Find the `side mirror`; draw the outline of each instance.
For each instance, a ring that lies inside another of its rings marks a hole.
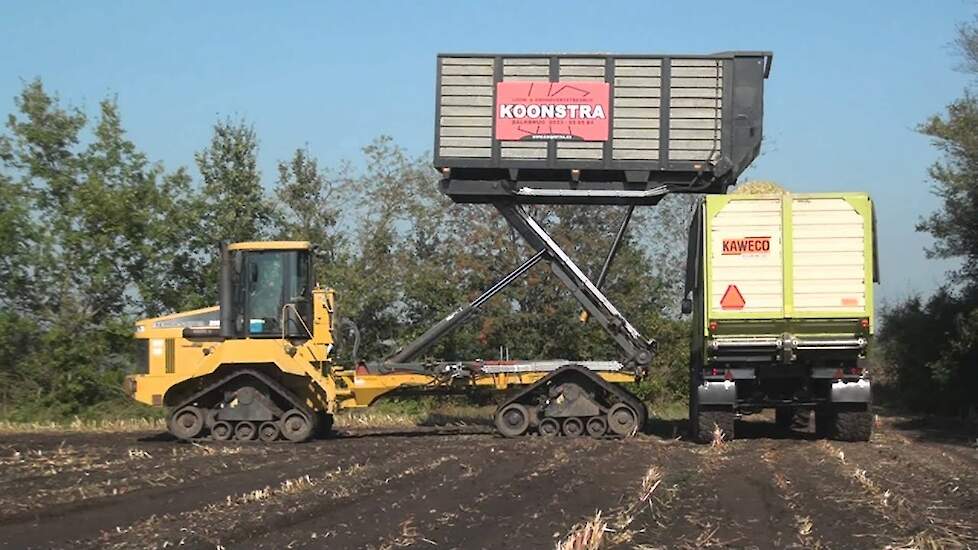
[[[684,298],[681,303],[681,314],[686,315],[691,314],[693,310],[693,301],[689,298]]]

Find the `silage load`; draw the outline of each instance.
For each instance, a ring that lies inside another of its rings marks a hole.
[[[763,194],[775,194],[779,195],[788,193],[788,191],[773,181],[756,180],[752,180],[736,186],[732,194],[760,195]]]

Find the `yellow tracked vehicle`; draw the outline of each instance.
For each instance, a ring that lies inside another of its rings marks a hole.
[[[336,364],[332,355],[337,317],[334,292],[314,284],[311,245],[307,242],[247,242],[222,247],[220,306],[138,321],[135,336],[142,344],[143,373],[127,377],[127,391],[139,402],[166,407],[168,429],[180,439],[208,438],[223,440],[301,441],[330,428],[332,415],[341,410],[369,406],[380,397],[396,390],[413,389],[420,391],[510,390],[517,387],[546,389],[546,396],[521,394],[503,405],[496,420],[502,434],[512,436],[537,431],[544,434],[628,435],[640,427],[646,414],[641,402],[611,383],[633,382],[637,377],[617,362],[570,364],[561,361],[418,363],[399,362]],[[470,307],[457,312],[435,327],[439,336],[465,319],[474,309]]]

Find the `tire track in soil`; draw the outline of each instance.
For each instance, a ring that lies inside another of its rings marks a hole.
[[[357,489],[355,498],[344,499],[340,502],[320,503],[306,511],[299,518],[293,517],[270,530],[263,526],[261,537],[252,536],[242,548],[322,547],[324,543],[336,548],[375,548],[386,539],[398,539],[399,544],[408,544],[411,539],[423,544],[425,528],[416,526],[416,517],[430,513],[437,500],[455,487],[490,484],[497,472],[483,472],[479,466],[498,452],[491,452],[501,441],[492,435],[441,445],[426,445],[426,456],[434,467],[427,468],[411,468],[406,476],[403,468],[395,468],[369,480]],[[454,482],[454,487],[445,487]]]
[[[25,516],[0,522],[0,548],[46,547],[96,536],[100,533],[133,524],[150,517],[181,513],[217,501],[222,501],[229,495],[235,496],[271,485],[278,485],[282,480],[323,471],[323,461],[333,458],[343,463],[355,462],[382,443],[374,440],[360,440],[345,443],[341,451],[346,457],[330,451],[329,446],[336,443],[333,439],[294,446],[283,444],[283,461],[273,460],[267,463],[250,464],[248,469],[233,471],[217,471],[212,475],[162,487],[153,487],[111,496],[72,502],[46,509],[41,513],[30,513]],[[216,453],[204,459],[219,463],[224,456]],[[176,469],[175,474],[185,476],[185,472]],[[317,456],[316,461],[309,462],[309,456]]]
[[[281,548],[321,547],[323,543],[342,548],[385,548],[395,546],[431,547],[433,542],[440,548],[483,548],[548,547],[554,543],[554,533],[562,533],[580,518],[615,505],[621,492],[619,485],[642,479],[632,471],[645,471],[649,450],[659,446],[648,442],[638,446],[619,441],[525,439],[515,440],[488,437],[439,452],[452,458],[444,467],[382,491],[368,493],[354,507],[345,509],[345,517],[369,524],[371,516],[378,518],[377,523],[366,529],[335,531],[326,540],[310,538],[314,532],[319,537],[334,521],[329,510],[287,530],[270,534],[243,547]],[[602,473],[594,479],[586,479],[573,470]],[[608,457],[614,457],[612,468],[608,467]]]
[[[895,540],[894,530],[900,529],[900,525],[882,514],[862,496],[862,490],[858,483],[835,467],[830,457],[825,457],[817,448],[823,443],[816,441],[784,441],[777,451],[776,460],[769,463],[772,476],[783,475],[787,483],[787,492],[796,506],[796,513],[803,518],[807,517],[811,523],[811,537],[802,537],[802,546],[848,549],[853,548],[883,548]]]
[[[439,495],[435,507],[419,520],[418,530],[442,548],[549,548],[555,543],[555,537],[562,536],[576,523],[600,510],[606,511],[621,505],[626,487],[639,485],[659,446],[654,442],[639,440],[596,440],[583,439],[526,440],[525,456],[511,452],[489,483],[480,483],[478,487],[463,484],[450,492]],[[457,521],[439,523],[436,517],[444,509],[458,514]],[[541,465],[539,456],[546,456],[551,459]]]
[[[971,547],[978,544],[978,493],[972,485],[959,479],[949,479],[947,470],[934,462],[939,459],[939,453],[927,452],[926,448],[896,444],[845,444],[837,442],[823,442],[820,446],[823,452],[836,458],[836,467],[846,470],[863,485],[863,490],[874,495],[880,506],[892,509],[892,514],[899,519],[904,537],[900,544],[925,545],[932,541],[939,547]]]
[[[0,484],[0,526],[31,518],[39,518],[62,514],[77,506],[97,505],[102,499],[121,496],[142,490],[184,484],[261,468],[263,464],[274,463],[280,464],[295,461],[295,457],[282,454],[249,452],[230,447],[202,447],[198,453],[175,456],[165,456],[161,459],[151,457],[99,460],[90,468],[80,466],[42,476],[27,476],[18,483]]]
[[[665,546],[671,548],[728,547],[745,548],[782,548],[796,541],[794,513],[788,506],[771,478],[769,470],[761,464],[763,454],[772,451],[784,441],[735,440],[718,449],[704,446],[690,446],[690,452],[700,458],[699,468],[692,471],[688,479],[679,484],[672,504],[658,521],[665,528],[635,537],[635,542],[656,547]]]
[[[793,514],[794,526],[796,530],[796,543],[784,545],[794,547],[820,549],[829,547],[819,534],[823,528],[815,529],[816,524],[811,509],[802,506],[806,496],[794,490],[792,482],[784,470],[786,460],[780,448],[763,452],[761,458],[762,462],[768,469],[768,473],[777,488],[780,497]],[[794,476],[798,472],[792,469],[790,475]]]
[[[131,526],[123,533],[108,533],[96,540],[88,541],[94,547],[160,547],[177,544],[191,548],[213,548],[218,544],[236,548],[246,546],[263,534],[277,531],[297,522],[316,517],[318,511],[336,514],[341,522],[350,519],[348,513],[351,504],[362,500],[368,492],[364,490],[371,482],[382,485],[405,470],[417,472],[423,469],[429,457],[429,449],[421,446],[406,449],[402,441],[396,439],[386,442],[374,441],[367,452],[349,460],[350,466],[340,471],[317,464],[315,454],[306,457],[314,471],[307,473],[313,483],[295,492],[276,492],[272,497],[252,502],[241,502],[242,492],[226,493],[224,498],[181,513],[148,520]],[[274,492],[280,483],[260,485],[259,490],[269,485]],[[397,453],[391,454],[390,448],[397,448]],[[275,549],[286,545],[276,544]],[[284,478],[295,479],[292,475]]]
[[[193,459],[218,453],[228,456],[283,454],[274,446],[266,448],[256,445],[235,443],[196,445],[173,442],[166,446],[148,446],[144,445],[83,447],[59,446],[53,451],[37,453],[41,449],[12,449],[7,456],[0,458],[0,490],[6,490],[25,482],[42,483],[52,477],[76,474],[90,475],[115,469],[121,466],[138,467],[145,464],[150,468],[156,467],[161,461],[174,462]],[[141,462],[142,458],[151,460]]]
[[[913,453],[907,453],[906,457],[912,459],[916,465],[922,466],[937,474],[941,474],[947,477],[949,481],[957,482],[970,488],[978,488],[978,448],[969,449],[954,445],[943,445],[924,440],[914,439],[895,429],[878,430],[873,440],[874,447],[913,448]]]

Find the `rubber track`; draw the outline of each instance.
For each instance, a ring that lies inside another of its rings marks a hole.
[[[316,422],[315,412],[299,400],[291,391],[281,384],[263,373],[249,368],[244,368],[234,372],[225,377],[218,380],[201,390],[171,409],[172,411],[168,416],[168,424],[169,422],[169,417],[184,407],[190,405],[205,395],[220,388],[221,386],[238,377],[243,376],[251,376],[266,384],[269,388],[278,393],[296,408],[308,416],[311,422]],[[197,439],[206,439],[204,438],[194,438]]]
[[[643,402],[629,392],[620,387],[606,381],[592,371],[579,365],[568,364],[553,371],[500,405],[497,409],[496,413],[512,403],[516,402],[539,387],[568,372],[577,372],[591,380],[594,384],[617,397],[621,401],[632,407],[638,415],[638,429],[640,433],[643,429],[648,415],[646,407]]]

